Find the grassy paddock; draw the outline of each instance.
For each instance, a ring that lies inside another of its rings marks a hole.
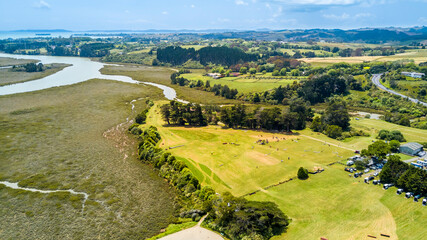
[[[427,49],[420,49],[416,50],[408,50],[407,52],[399,54],[388,56],[369,56],[347,57],[337,57],[315,58],[306,58],[300,59],[315,66],[327,66],[327,65],[341,62],[354,63],[361,63],[365,61],[375,61],[382,62],[389,61],[406,60],[411,59],[417,64],[427,61]]]
[[[188,164],[190,169],[204,185],[210,185],[220,192],[228,191],[238,196],[259,190],[256,194],[248,196],[249,200],[274,201],[292,220],[288,232],[273,239],[318,239],[322,237],[330,239],[368,239],[368,235],[373,235],[379,238],[381,233],[391,235],[390,239],[419,239],[427,233],[425,229],[427,209],[420,204],[395,195],[395,188],[385,191],[379,186],[364,184],[362,180],[351,177],[343,170],[344,166],[338,165],[326,166],[329,162],[344,161],[349,156],[354,155],[352,149],[364,149],[371,143],[380,129],[400,129],[409,141],[418,140],[422,141],[426,137],[417,129],[407,128],[377,120],[364,119],[358,121],[352,120],[352,125],[358,128],[363,125],[373,125],[364,130],[372,133],[371,137],[356,137],[344,142],[331,139],[322,134],[316,133],[308,129],[298,132],[294,135],[288,135],[258,131],[225,129],[220,126],[196,127],[175,127],[165,126],[159,115],[159,106],[165,102],[157,102],[149,113],[147,123],[157,126],[163,138],[160,146],[166,149],[170,147],[181,146],[168,150]],[[265,187],[296,176],[297,170],[301,166],[311,170],[317,167],[325,168],[324,172],[311,176],[308,180],[302,181],[297,179],[266,190]],[[269,145],[259,145],[254,142],[259,139],[269,139]],[[276,137],[280,138],[278,143]]]
[[[0,239],[48,239],[52,238],[73,239],[143,239],[159,233],[160,229],[167,227],[174,212],[174,195],[165,181],[150,167],[137,160],[135,138],[126,134],[127,124],[117,125],[126,121],[126,117],[133,117],[145,107],[145,98],[158,99],[162,96],[161,91],[157,88],[105,80],[92,80],[82,83],[34,92],[0,97],[0,175],[1,179],[40,189],[71,189],[88,193],[89,198],[83,210],[81,196],[71,195],[67,193],[43,194],[10,189],[0,185]],[[143,99],[135,102],[135,110],[133,113],[129,102],[139,98]]]
[[[264,75],[260,73],[256,74],[253,78],[248,75],[244,75],[236,77],[226,77],[218,79],[214,79],[208,76],[203,76],[204,70],[192,70],[193,73],[183,74],[181,76],[189,80],[202,80],[204,83],[209,80],[212,87],[215,84],[227,85],[231,88],[234,88],[243,93],[256,92],[266,91],[281,86],[286,86],[287,84],[291,84],[295,81],[299,82],[301,79],[305,79],[306,77],[277,76],[271,76],[271,72]]]

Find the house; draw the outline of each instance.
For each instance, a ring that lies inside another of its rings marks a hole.
[[[422,78],[426,75],[424,73],[410,72],[401,72],[402,75],[415,78]]]
[[[213,78],[214,79],[218,79],[222,77],[223,76],[219,73],[208,73],[207,76],[209,76]]]
[[[413,156],[417,155],[417,154],[423,150],[423,145],[420,144],[415,142],[411,142],[404,144],[399,147],[399,151],[402,153]]]

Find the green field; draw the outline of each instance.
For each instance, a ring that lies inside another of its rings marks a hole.
[[[320,66],[325,67],[325,66],[340,62],[355,63],[361,63],[365,61],[375,61],[382,62],[402,60],[407,60],[411,59],[417,64],[427,61],[427,49],[420,49],[416,50],[408,50],[407,52],[389,56],[370,56],[348,57],[338,57],[316,58],[306,58],[300,59],[315,66]]]
[[[191,70],[193,73],[183,74],[181,76],[189,80],[195,80],[193,81],[201,80],[205,82],[209,80],[212,87],[215,84],[227,85],[231,88],[235,88],[240,92],[245,93],[266,91],[281,86],[292,85],[294,81],[298,82],[303,79],[307,77],[278,76],[273,76],[269,73],[263,74],[259,73],[254,76],[246,75],[235,77],[226,77],[218,79],[214,79],[208,76],[203,76],[204,70]]]
[[[53,74],[60,71],[61,70],[70,65],[66,64],[63,64],[53,63],[55,64],[51,64],[45,65],[47,69],[42,72],[17,72],[13,71],[10,69],[0,69],[0,86],[18,83],[29,81],[42,78]]]
[[[395,196],[395,189],[385,191],[378,186],[364,184],[362,180],[350,177],[343,170],[344,166],[337,164],[328,167],[327,164],[338,161],[343,161],[354,154],[353,150],[365,148],[372,142],[380,129],[400,129],[408,141],[427,141],[427,131],[404,127],[378,120],[365,119],[351,122],[355,128],[361,128],[371,133],[371,137],[356,137],[343,142],[332,139],[308,129],[289,135],[261,131],[225,129],[220,126],[196,127],[166,127],[158,114],[158,106],[167,102],[158,102],[150,111],[146,125],[156,125],[163,138],[160,146],[165,149],[178,146],[169,150],[180,159],[186,162],[190,169],[203,185],[211,185],[219,192],[229,191],[235,195],[240,196],[259,190],[256,194],[246,197],[251,200],[270,201],[276,202],[282,210],[293,219],[287,233],[274,239],[319,239],[323,237],[330,239],[368,239],[367,234],[379,237],[381,233],[390,235],[390,239],[419,239],[427,233],[425,229],[427,209],[418,203],[406,199],[402,196]],[[310,170],[323,167],[324,172],[310,176],[309,181],[293,180],[271,188],[265,188],[296,176],[297,169],[302,166]],[[262,145],[254,143],[260,139],[269,139],[270,144]]]
[[[34,92],[0,97],[0,179],[39,189],[72,189],[90,194],[83,210],[81,196],[71,195],[67,193],[43,194],[7,188],[0,184],[0,239],[142,239],[155,235],[170,223],[175,212],[174,195],[169,186],[151,167],[143,164],[136,157],[136,139],[126,133],[129,123],[125,119],[134,117],[136,113],[146,108],[145,98],[158,99],[163,95],[158,88],[103,80],[92,80],[82,83]],[[131,110],[130,100],[139,99],[135,104],[135,112]]]
[[[385,191],[379,186],[365,184],[362,180],[351,177],[344,173],[341,166],[327,167],[324,173],[311,176],[307,181],[296,180],[248,197],[249,200],[268,201],[275,201],[283,211],[291,217],[292,221],[286,234],[272,239],[319,239],[323,237],[329,239],[371,239],[366,235],[372,235],[380,239],[422,239],[427,233],[425,226],[427,222],[427,208],[401,195],[395,195],[395,187]],[[381,237],[380,233],[390,235],[390,238]]]

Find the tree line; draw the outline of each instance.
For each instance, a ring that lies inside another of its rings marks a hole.
[[[167,46],[169,47],[161,48],[157,49],[157,59],[162,62],[169,63],[173,65],[181,65],[190,60],[199,61],[203,65],[210,63],[228,66],[242,62],[246,62],[253,61],[257,60],[257,55],[244,53],[244,51],[238,48],[231,48],[223,46],[221,47],[204,47],[197,51],[193,48],[184,49],[178,46]]]
[[[391,155],[388,159],[382,170],[379,175],[381,182],[386,183],[392,183],[396,186],[405,190],[405,191],[412,192],[416,195],[421,194],[419,195],[426,196],[427,194],[427,171],[420,169],[401,161],[399,156],[395,155]]]
[[[169,77],[171,78],[171,82],[172,84],[176,84],[182,86],[187,86],[191,88],[196,88],[200,90],[208,91],[209,92],[213,92],[216,96],[220,96],[225,98],[228,99],[234,99],[237,97],[238,91],[237,89],[233,89],[228,87],[228,85],[214,84],[212,87],[210,84],[210,80],[206,81],[206,83],[200,80],[196,81],[191,81],[185,78],[180,76],[179,73],[174,73]]]

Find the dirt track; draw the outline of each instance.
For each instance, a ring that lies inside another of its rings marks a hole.
[[[191,228],[187,229],[181,231],[164,237],[159,239],[160,240],[223,240],[223,238],[218,234],[214,232],[201,227],[201,223],[202,223],[206,216],[199,221],[197,225]]]

